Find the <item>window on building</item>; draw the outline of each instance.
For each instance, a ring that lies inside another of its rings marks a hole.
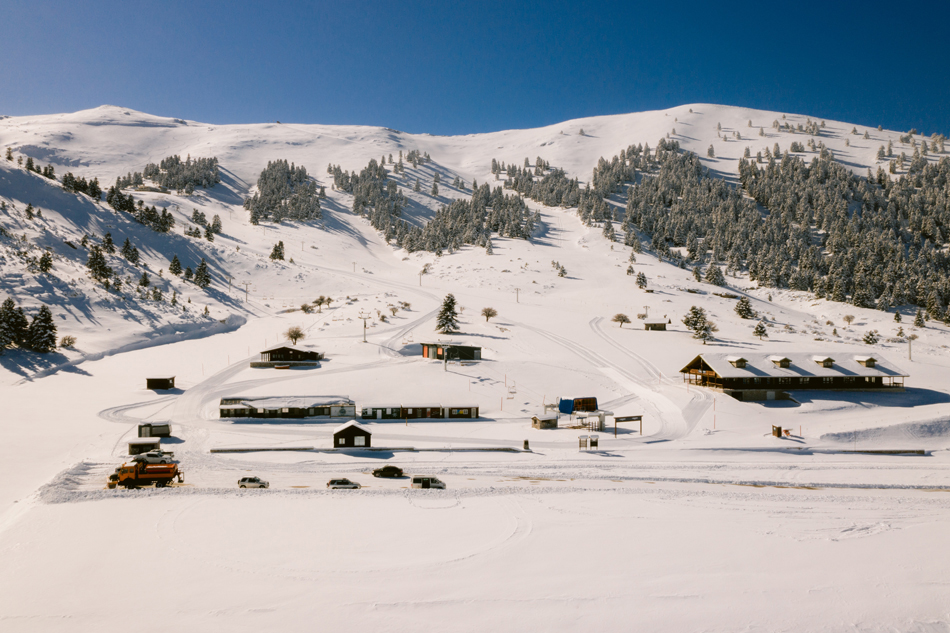
[[[363,436],[356,436],[354,439],[354,446],[365,446],[365,439],[367,439]]]
[[[338,445],[345,445],[345,438],[341,437],[339,438],[338,439]]]

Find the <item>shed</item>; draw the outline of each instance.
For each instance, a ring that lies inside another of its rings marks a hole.
[[[644,319],[644,329],[650,331],[665,331],[668,323],[668,319]]]
[[[171,437],[171,425],[168,423],[143,423],[138,425],[138,436],[142,438]]]
[[[334,429],[333,436],[333,444],[334,448],[367,448],[371,447],[371,432],[355,420],[349,422]]]
[[[128,441],[128,455],[135,455],[161,449],[161,442],[160,438],[135,438]]]
[[[536,415],[532,417],[532,428],[541,429],[554,429],[558,428],[558,416],[555,414],[545,414],[543,415]]]
[[[153,390],[166,390],[175,388],[175,376],[169,376],[165,377],[158,377],[146,378],[146,388]]]
[[[481,360],[481,347],[463,345],[454,343],[422,343],[422,354],[424,358],[443,360]]]

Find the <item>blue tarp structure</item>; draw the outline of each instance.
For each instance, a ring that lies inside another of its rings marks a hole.
[[[563,399],[563,398],[559,400],[559,413],[570,415],[574,412],[574,399]]]

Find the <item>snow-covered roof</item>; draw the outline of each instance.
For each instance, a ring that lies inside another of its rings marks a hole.
[[[128,440],[128,444],[132,445],[145,444],[151,444],[160,443],[160,438],[136,438]]]
[[[335,428],[332,432],[335,434],[348,428],[353,427],[358,429],[367,433],[371,433],[368,429],[357,421],[353,420]]]
[[[665,318],[647,318],[643,320],[645,324],[667,324],[669,319]]]
[[[736,355],[723,353],[705,353],[698,356],[714,371],[722,378],[789,377],[881,377],[908,376],[908,374],[895,365],[879,357],[874,357],[876,362],[872,368],[860,364],[859,359],[868,358],[863,355],[841,354],[831,367],[823,367],[822,362],[828,356],[811,352],[776,354],[745,354],[746,364],[742,367],[736,367],[729,361]],[[777,359],[786,359],[790,360],[788,368],[778,367],[773,361]],[[689,365],[686,365],[680,372],[689,372]]]
[[[291,344],[287,343],[288,344],[280,344],[261,351],[260,353],[265,353],[282,349],[288,349],[296,351],[303,353],[313,353],[318,350],[313,349],[305,348]]]
[[[400,404],[381,404],[375,403],[373,404],[362,405],[362,409],[398,409],[403,406]]]
[[[554,414],[542,414],[538,415],[534,415],[533,418],[540,420],[554,420],[558,419],[558,415]]]
[[[262,409],[295,408],[310,408],[332,406],[353,406],[354,402],[345,396],[286,396],[264,397],[249,397],[233,396],[226,399],[231,400],[241,400],[240,405],[220,405],[226,407],[235,408],[239,406]]]

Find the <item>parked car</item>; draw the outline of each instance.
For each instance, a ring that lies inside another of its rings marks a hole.
[[[165,452],[158,450],[154,450],[148,452],[139,454],[132,457],[131,461],[146,464],[167,464],[174,463],[174,454],[170,452]]]
[[[436,477],[432,476],[413,475],[411,482],[411,488],[434,489],[445,489],[446,487],[445,483],[441,481]]]
[[[239,488],[269,488],[269,482],[262,480],[258,477],[243,477],[238,482]]]
[[[397,466],[388,465],[383,467],[375,469],[372,473],[374,477],[399,477],[403,476],[403,470]]]
[[[327,488],[332,489],[359,489],[362,487],[359,483],[351,481],[345,478],[340,479],[331,479],[327,484]]]

